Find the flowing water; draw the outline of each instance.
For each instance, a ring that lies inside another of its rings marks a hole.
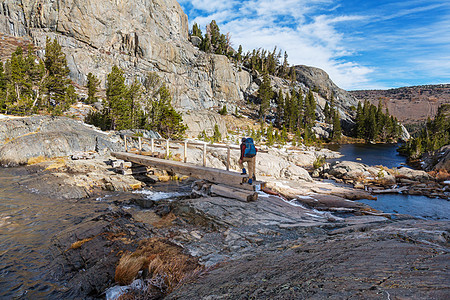
[[[17,184],[28,176],[22,169],[8,169],[0,168],[0,295],[0,299],[61,299],[64,287],[58,285],[49,273],[47,267],[52,259],[50,251],[52,244],[52,238],[61,231],[70,226],[81,222],[84,218],[89,217],[96,209],[103,208],[108,204],[97,201],[82,200],[78,201],[59,201],[38,195]]]

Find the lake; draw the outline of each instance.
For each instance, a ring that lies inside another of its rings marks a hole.
[[[433,198],[429,198],[424,196],[395,194],[384,194],[382,195],[377,195],[378,201],[368,200],[361,200],[361,201],[378,210],[388,213],[395,213],[406,214],[424,219],[443,220],[450,220],[450,203],[447,199]],[[406,165],[406,157],[399,155],[397,151],[399,144],[347,144],[343,145],[328,145],[327,148],[334,151],[338,151],[344,156],[337,159],[329,160],[330,162],[337,161],[353,161],[363,163],[372,166],[379,165],[383,165],[389,168],[401,167]]]
[[[363,163],[372,166],[379,165],[383,165],[389,168],[400,167],[406,164],[406,157],[399,155],[397,151],[399,144],[355,144],[333,145],[335,144],[325,147],[331,150],[340,152],[343,156],[341,158],[330,160],[330,162],[347,160],[348,161],[353,161]]]

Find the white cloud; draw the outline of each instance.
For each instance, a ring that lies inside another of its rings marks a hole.
[[[416,26],[414,30],[393,28],[392,33],[383,29],[378,31],[378,25],[383,25],[383,22],[401,19],[402,17],[437,9],[448,5],[441,1],[423,0],[390,3],[385,5],[374,6],[370,12],[363,11],[368,15],[348,14],[338,15],[337,12],[344,2],[331,0],[245,0],[240,1],[196,0],[180,0],[181,5],[189,2],[191,6],[190,23],[196,22],[203,28],[214,18],[223,33],[231,33],[233,46],[243,45],[244,51],[261,48],[272,50],[275,46],[288,53],[290,65],[303,64],[317,67],[326,71],[337,85],[345,89],[374,88],[383,88],[384,74],[388,79],[403,75],[408,76],[412,65],[431,71],[438,63],[445,55],[433,52],[439,58],[431,59],[426,57],[410,59],[411,49],[424,52],[432,50],[417,45],[416,41],[423,41],[431,45],[440,45],[441,49],[448,49],[450,37],[450,19],[436,22],[432,28],[423,28]],[[384,55],[384,64],[391,53],[393,59],[409,61],[411,66],[382,66],[374,59],[359,56],[358,54],[379,49],[377,55]],[[364,25],[369,25],[376,29],[369,33],[357,31]],[[364,66],[356,60],[368,62]],[[347,25],[355,30],[345,30]],[[435,71],[435,74],[449,72]]]

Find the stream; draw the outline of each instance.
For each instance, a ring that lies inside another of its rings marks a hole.
[[[0,299],[59,299],[63,298],[64,287],[57,284],[48,272],[48,265],[52,259],[49,249],[52,245],[52,239],[57,233],[90,217],[99,209],[107,209],[107,204],[99,201],[85,200],[70,200],[58,201],[38,195],[29,190],[18,185],[19,182],[29,176],[23,168],[8,169],[0,168],[0,295]]]

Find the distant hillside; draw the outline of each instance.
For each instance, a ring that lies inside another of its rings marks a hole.
[[[389,108],[389,112],[405,124],[412,124],[424,121],[429,117],[433,118],[436,115],[438,107],[442,104],[446,103],[450,103],[450,84],[442,84],[438,85],[432,85],[416,86],[385,90],[369,90],[351,91],[350,93],[358,99],[362,101],[367,100],[376,105],[377,105],[380,99]]]

